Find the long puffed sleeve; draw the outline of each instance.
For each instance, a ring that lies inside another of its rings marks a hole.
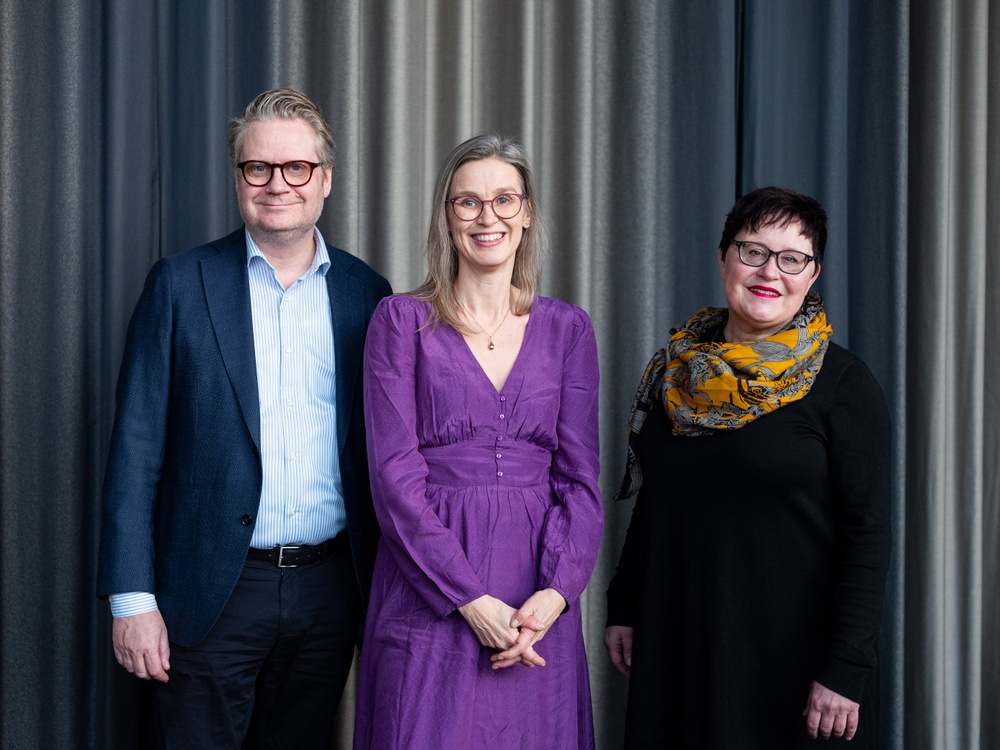
[[[384,540],[401,572],[439,617],[445,617],[457,608],[487,593],[454,532],[444,525],[427,499],[426,484],[428,469],[420,450],[418,434],[417,380],[419,332],[425,324],[414,301],[404,297],[392,297],[381,301],[372,317],[367,336],[364,371],[364,400],[373,501]]]
[[[598,486],[600,466],[599,441],[599,372],[595,334],[588,316],[581,309],[572,307],[572,326],[567,329],[557,427],[558,444],[553,453],[551,479],[554,503],[546,518],[540,562],[540,589],[554,588],[570,603],[575,602],[583,592],[595,565],[603,529],[603,507]]]

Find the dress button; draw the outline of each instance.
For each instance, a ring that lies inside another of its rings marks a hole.
[[[503,402],[506,400],[506,396],[501,395],[500,397],[500,401]]]
[[[503,476],[503,472],[501,471],[500,470],[497,474],[498,477],[502,477]]]
[[[498,441],[502,441],[503,439],[503,435],[498,435],[497,439]]]
[[[240,518],[242,525],[247,526],[251,525],[253,520],[249,514],[245,514]]]
[[[500,414],[499,417],[502,421],[505,417],[505,415],[504,414]]]
[[[502,454],[497,452],[496,457],[498,459],[502,458]]]

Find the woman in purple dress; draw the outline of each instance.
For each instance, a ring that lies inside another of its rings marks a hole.
[[[604,515],[598,488],[598,369],[595,337],[587,314],[578,307],[536,295],[546,238],[531,174],[522,146],[501,136],[480,135],[458,146],[447,159],[436,182],[427,248],[428,280],[413,293],[384,299],[371,320],[365,354],[365,406],[373,497],[382,532],[363,643],[354,748],[593,748],[592,708],[578,602],[596,562]]]

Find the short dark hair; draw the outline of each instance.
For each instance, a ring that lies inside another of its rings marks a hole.
[[[725,254],[737,234],[744,229],[754,232],[762,227],[775,225],[784,227],[797,221],[801,226],[801,234],[811,242],[817,269],[823,260],[827,238],[827,216],[821,204],[815,199],[784,188],[772,186],[756,189],[738,199],[727,216],[719,246],[720,251]]]

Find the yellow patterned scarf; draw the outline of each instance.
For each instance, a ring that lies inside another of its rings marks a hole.
[[[727,323],[727,308],[704,308],[673,330],[668,346],[656,353],[647,366],[635,398],[629,418],[629,449],[625,477],[617,497],[625,498],[635,493],[641,484],[641,472],[634,458],[632,445],[656,399],[663,404],[675,434],[687,436],[710,435],[715,431],[739,429],[757,418],[804,397],[809,391],[822,365],[832,332],[822,308],[822,300],[819,294],[810,291],[799,311],[786,329],[767,338],[747,343],[710,342],[705,340]]]

